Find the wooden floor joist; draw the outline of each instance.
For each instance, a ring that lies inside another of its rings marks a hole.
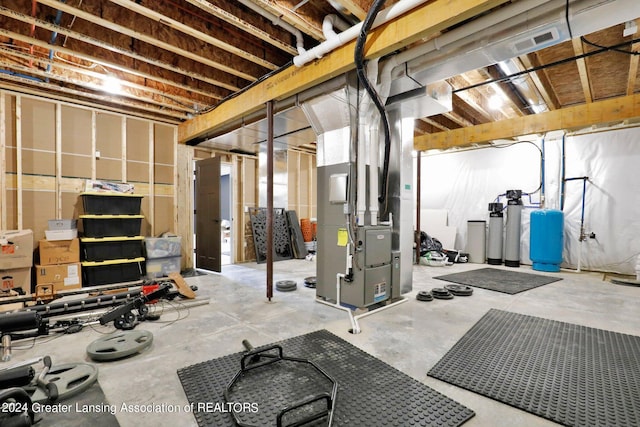
[[[178,139],[181,144],[214,131],[246,115],[264,108],[265,103],[270,100],[279,100],[294,95],[355,68],[353,58],[355,41],[352,41],[321,58],[300,68],[291,66],[252,87],[239,95],[221,104],[212,111],[194,118],[180,125]],[[460,0],[453,2],[445,0],[437,0],[417,7],[408,13],[377,28],[371,32],[366,49],[366,58],[379,57],[406,46],[422,38],[507,2],[507,0]]]
[[[640,117],[640,94],[620,97],[533,115],[483,124],[449,131],[419,136],[414,139],[414,150],[442,149],[465,146],[500,139],[564,129],[572,129],[602,124],[610,124]]]

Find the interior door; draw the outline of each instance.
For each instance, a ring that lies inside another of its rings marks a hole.
[[[195,196],[196,238],[196,267],[221,273],[221,225],[220,192],[220,157],[214,157],[196,162]]]

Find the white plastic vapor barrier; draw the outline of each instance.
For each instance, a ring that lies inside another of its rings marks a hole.
[[[565,183],[564,207],[564,247],[562,268],[615,272],[635,275],[636,259],[640,251],[640,175],[637,170],[640,164],[640,127],[565,137],[565,178],[589,177],[586,187],[584,215],[584,226],[587,237],[583,242],[579,241],[582,210],[583,180],[573,180]],[[466,223],[470,220],[489,220],[488,204],[507,190],[516,189],[531,193],[538,188],[540,173],[540,158],[538,150],[530,144],[522,143],[506,148],[490,148],[424,155],[422,159],[421,208],[444,209],[449,211],[448,224],[458,228],[455,249],[466,249]],[[545,140],[545,207],[560,210],[562,180],[562,139]],[[540,200],[539,192],[530,197],[523,196],[524,209],[522,214],[521,259],[522,264],[532,264],[529,255],[529,214]],[[499,201],[506,205],[506,199],[502,196]],[[541,147],[541,139],[535,143]],[[593,232],[596,238],[588,237]]]

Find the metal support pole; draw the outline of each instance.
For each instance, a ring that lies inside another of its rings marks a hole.
[[[421,151],[418,151],[416,161],[416,171],[417,175],[416,192],[417,192],[416,199],[416,229],[417,231],[415,235],[416,249],[416,260],[415,264],[420,264],[420,255],[421,249],[420,245],[421,241],[421,225],[420,221],[421,201]]]
[[[266,215],[267,231],[266,255],[267,285],[267,297],[270,302],[273,295],[273,208],[273,170],[274,172],[273,163],[274,146],[273,135],[274,131],[273,114],[273,100],[267,101],[267,129],[268,133],[267,138],[267,211]]]

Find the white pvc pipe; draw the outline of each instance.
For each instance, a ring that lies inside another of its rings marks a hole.
[[[368,122],[361,118],[358,131],[358,144],[356,164],[357,170],[357,189],[356,194],[357,202],[356,207],[357,213],[358,225],[365,225],[366,199],[366,161],[365,150],[368,142]]]
[[[362,27],[363,22],[361,22],[338,34],[334,37],[299,55],[294,57],[293,61],[296,66],[300,67],[313,60],[321,57],[335,49],[355,39],[358,35]],[[402,0],[383,11],[379,12],[372,25],[373,29],[387,22],[428,1],[429,0]],[[248,0],[241,0],[243,3]]]
[[[275,25],[279,26],[295,36],[296,40],[296,47],[299,54],[303,54],[307,51],[304,47],[304,40],[301,31],[296,28],[288,23],[282,20],[261,7],[250,0],[238,0],[238,2],[269,20]]]
[[[337,33],[335,32],[334,27],[341,31],[348,29],[348,24],[342,20],[335,14],[331,14],[324,17],[322,26],[323,34],[326,39],[337,37]]]

